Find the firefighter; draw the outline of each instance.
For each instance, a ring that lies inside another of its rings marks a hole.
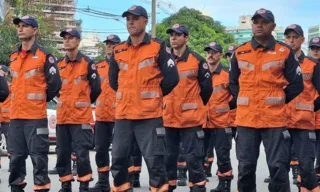
[[[203,50],[206,52],[208,65],[212,75],[212,80],[213,92],[207,105],[208,108],[207,129],[205,129],[205,151],[212,146],[209,145],[210,141],[214,143],[215,148],[217,156],[218,173],[219,183],[216,188],[211,190],[211,192],[230,192],[231,182],[233,178],[231,162],[230,157],[230,152],[232,144],[232,130],[230,126],[230,112],[229,101],[233,98],[228,88],[229,75],[227,69],[223,67],[220,61],[223,57],[223,53],[222,46],[217,42],[212,42]]]
[[[71,163],[72,143],[77,157],[77,181],[80,182],[79,191],[82,192],[89,192],[89,183],[92,179],[92,171],[89,156],[89,149],[91,149],[93,145],[93,134],[90,124],[93,120],[91,104],[95,102],[101,92],[100,82],[100,78],[95,65],[92,60],[80,52],[78,49],[81,39],[81,37],[78,31],[74,29],[66,29],[59,34],[63,38],[64,48],[67,54],[58,63],[62,84],[57,105],[57,126],[56,130],[57,146],[57,153],[58,157],[56,166],[61,184],[61,188],[60,192],[70,192],[72,188],[70,183],[74,180],[71,170]]]
[[[318,107],[317,106],[319,102],[320,104],[320,98],[318,97],[315,102],[316,120],[315,124],[316,128],[315,132],[316,132],[317,141],[316,148],[316,163],[315,168],[317,176],[318,183],[320,184],[320,138],[320,112]],[[315,37],[311,39],[309,43],[310,55],[312,58],[318,61],[319,64],[320,62],[320,37]]]
[[[114,47],[114,54],[110,60],[109,75],[110,85],[116,92],[116,109],[114,133],[112,148],[112,164],[111,169],[114,180],[114,185],[111,189],[116,192],[132,191],[128,176],[129,157],[131,153],[131,146],[134,139],[137,142],[148,168],[150,181],[150,190],[153,192],[158,191],[160,192],[168,190],[167,172],[165,166],[166,147],[165,142],[166,131],[163,126],[162,114],[163,102],[163,96],[168,95],[179,82],[179,77],[176,66],[169,49],[166,47],[165,42],[160,39],[151,38],[145,31],[148,20],[148,16],[145,8],[138,6],[133,6],[121,15],[126,18],[126,23],[127,29],[130,35],[128,40]]]
[[[9,87],[7,81],[7,79],[5,77],[5,73],[0,67],[0,102],[4,102],[7,98],[9,95]]]
[[[29,153],[33,164],[34,186],[33,191],[50,191],[50,180],[48,176],[48,156],[49,148],[47,110],[47,102],[53,99],[58,93],[61,87],[61,80],[54,56],[49,53],[45,50],[37,43],[36,38],[38,34],[38,22],[33,16],[25,16],[21,18],[15,18],[13,22],[17,27],[17,31],[21,44],[10,56],[10,66],[12,78],[11,98],[10,128],[8,133],[9,137],[10,150],[11,154],[9,184],[11,187],[11,191],[18,192],[24,191],[26,185],[25,178],[26,174],[25,161]]]
[[[8,157],[10,158],[9,148],[8,141],[8,131],[10,120],[10,109],[11,105],[10,100],[10,94],[9,94],[5,100],[4,102],[0,103],[0,138],[1,140],[2,136],[3,133],[5,137],[5,141],[7,144]],[[8,75],[9,71],[8,67],[4,65],[0,65],[0,77],[6,77],[4,78],[8,81],[7,84],[10,92],[10,88],[11,84],[8,80]],[[0,170],[1,168],[1,156],[0,158]],[[0,140],[2,142],[4,142],[4,141]],[[1,89],[3,89],[2,86]],[[0,182],[1,184],[1,179]]]
[[[115,99],[116,92],[110,87],[109,82],[108,74],[109,66],[109,61],[112,55],[113,47],[121,42],[120,38],[116,35],[109,35],[104,42],[106,45],[105,50],[106,54],[106,58],[96,64],[98,72],[100,76],[101,83],[101,87],[102,91],[96,102],[96,109],[95,111],[96,119],[94,131],[95,137],[95,144],[96,154],[95,158],[98,171],[98,181],[94,187],[89,190],[95,192],[110,192],[109,175],[109,161],[110,163],[109,154],[109,149],[111,142],[114,124],[115,106],[116,108]]]
[[[263,142],[265,149],[271,180],[268,187],[270,192],[286,192],[290,191],[290,187],[288,174],[289,168],[289,151],[287,147],[290,142],[290,135],[288,131],[285,127],[287,122],[285,111],[286,105],[303,91],[303,81],[300,67],[294,53],[291,48],[287,45],[274,39],[272,32],[276,26],[273,13],[265,9],[260,9],[255,12],[252,18],[253,23],[252,27],[253,35],[252,40],[241,45],[236,49],[232,58],[229,76],[229,84],[233,99],[230,103],[232,108],[237,106],[235,125],[237,125],[236,152],[239,163],[238,168],[238,188],[239,192],[249,192],[256,191],[256,173],[257,160],[259,155],[261,140]]]
[[[206,178],[203,167],[204,149],[204,145],[203,141],[204,137],[204,133],[202,127],[206,120],[206,110],[205,106],[210,98],[212,91],[212,84],[210,71],[208,65],[203,57],[193,51],[186,45],[188,40],[189,32],[187,27],[182,24],[176,24],[167,30],[167,34],[170,34],[170,42],[172,49],[172,53],[177,64],[180,78],[180,81],[177,87],[168,95],[164,97],[164,111],[163,115],[164,119],[164,124],[166,128],[167,134],[166,138],[167,142],[168,155],[167,160],[167,165],[169,184],[169,192],[171,192],[176,188],[177,172],[177,161],[179,153],[179,143],[182,142],[183,148],[183,154],[186,159],[189,176],[189,186],[192,192],[206,191],[205,185],[206,183]]]
[[[293,149],[296,155],[297,161],[291,162],[292,169],[294,176],[297,175],[298,169],[299,168],[298,186],[301,191],[314,191],[319,190],[316,174],[314,167],[315,156],[314,152],[316,149],[316,143],[314,101],[316,96],[319,95],[320,89],[320,63],[317,64],[318,61],[309,57],[305,56],[304,52],[301,49],[301,45],[305,42],[304,33],[301,27],[295,23],[286,28],[285,33],[285,43],[291,46],[298,58],[302,72],[302,76],[304,81],[304,91],[287,105],[288,126],[292,141]],[[300,162],[298,164],[294,162]]]

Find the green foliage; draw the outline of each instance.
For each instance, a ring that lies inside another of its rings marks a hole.
[[[12,21],[16,16],[20,17],[26,15],[31,15],[38,20],[39,29],[39,33],[37,37],[37,42],[44,48],[57,57],[61,57],[63,55],[57,51],[55,47],[56,47],[56,43],[51,40],[54,36],[53,32],[56,27],[52,17],[47,17],[42,11],[44,7],[42,4],[33,4],[31,0],[4,0],[8,5],[15,8],[15,9],[9,11],[4,19],[0,21],[0,45],[1,43],[0,52],[0,64],[4,64],[9,65],[9,57],[12,52],[19,46],[20,42],[17,36],[16,28]]]
[[[214,41],[219,42],[222,46],[225,51],[228,47],[228,46],[234,43],[234,39],[232,35],[225,32],[225,27],[219,22],[208,16],[203,15],[200,11],[183,7],[175,14],[169,17],[164,19],[161,23],[158,24],[156,29],[157,31],[157,37],[158,37],[166,41],[167,45],[169,45],[169,36],[165,31],[175,24],[183,24],[187,26],[189,30],[189,35],[188,46],[193,50],[201,55],[205,57],[204,47],[208,45],[210,42]],[[228,66],[226,58],[221,61]]]
[[[99,43],[95,46],[99,49],[99,53],[98,57],[95,58],[94,61],[97,62],[102,60],[105,59],[106,56],[105,51],[105,43],[101,42]]]

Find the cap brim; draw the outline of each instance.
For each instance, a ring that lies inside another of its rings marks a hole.
[[[264,20],[273,22],[273,20],[268,17],[264,14],[260,14],[256,13],[252,18],[252,20],[253,20],[258,17],[260,17]]]
[[[182,32],[182,31],[178,29],[173,29],[171,28],[166,31],[167,34],[172,34],[170,33],[174,32],[181,34],[184,34],[184,32]]]
[[[320,44],[318,43],[311,43],[310,45],[309,43],[309,48],[312,47],[320,47]]]
[[[17,25],[21,22],[25,23],[25,24],[33,26],[32,25],[31,23],[26,21],[26,20],[19,18],[15,18],[13,21],[14,24]]]
[[[285,30],[284,35],[286,35],[291,31],[293,31],[297,34],[303,36],[303,34],[302,34],[296,29],[289,28]]]
[[[122,15],[122,17],[126,17],[131,14],[133,15],[146,17],[146,16],[134,11],[135,10],[127,10],[129,11],[125,11]]]
[[[110,42],[115,43],[120,43],[120,41],[116,40],[106,40],[102,42],[105,43]]]
[[[204,51],[207,51],[211,50],[222,53],[223,52],[215,48],[208,46],[206,47],[205,47]]]
[[[60,33],[60,37],[66,37],[64,36],[68,34],[71,35],[71,34],[65,31],[63,31]]]

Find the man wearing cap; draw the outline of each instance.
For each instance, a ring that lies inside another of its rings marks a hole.
[[[9,88],[7,83],[7,79],[5,78],[5,74],[6,73],[2,72],[0,74],[0,102],[4,102],[7,98],[9,94]]]
[[[71,170],[71,161],[72,143],[77,157],[77,181],[80,182],[79,192],[89,192],[89,183],[92,179],[92,173],[89,156],[89,149],[91,149],[93,144],[93,135],[90,124],[93,120],[91,104],[95,102],[101,92],[100,82],[100,78],[95,65],[91,59],[81,53],[78,49],[81,39],[79,32],[74,29],[66,29],[59,34],[63,38],[64,48],[66,51],[66,56],[58,61],[58,65],[62,82],[62,87],[59,93],[59,98],[57,104],[57,126],[56,130],[57,144],[57,151],[58,157],[56,166],[62,186],[60,192],[72,192],[71,182],[74,180]]]
[[[148,16],[146,10],[140,6],[133,6],[121,15],[126,18],[126,23],[127,29],[130,35],[128,40],[114,47],[114,53],[110,60],[109,75],[110,85],[116,92],[116,109],[114,134],[112,146],[112,165],[111,169],[114,179],[114,185],[111,189],[116,192],[132,191],[128,176],[129,157],[131,153],[131,145],[135,139],[143,155],[149,171],[150,189],[153,192],[159,191],[160,192],[168,190],[167,172],[165,166],[165,159],[166,151],[165,138],[166,132],[163,126],[162,114],[163,104],[163,96],[168,95],[179,82],[179,77],[176,66],[169,49],[166,47],[165,42],[160,39],[151,38],[146,32],[146,26],[148,22]]]
[[[241,45],[235,50],[234,55],[231,60],[231,65],[229,75],[229,86],[234,99],[230,103],[231,108],[235,105],[237,106],[236,117],[237,132],[236,147],[237,157],[239,162],[238,171],[238,188],[239,192],[249,192],[256,191],[256,173],[257,161],[259,154],[261,141],[263,141],[265,149],[271,180],[268,187],[270,192],[289,192],[290,188],[288,172],[289,170],[289,159],[290,155],[287,147],[290,142],[290,134],[286,128],[287,122],[286,109],[286,105],[303,91],[303,81],[300,67],[293,51],[289,46],[281,42],[276,41],[272,35],[272,32],[276,26],[274,16],[271,11],[264,9],[257,10],[252,18],[253,23],[252,28],[253,35],[252,40]]]
[[[233,178],[232,168],[231,163],[230,156],[230,152],[232,144],[232,130],[230,127],[230,120],[229,122],[230,111],[229,101],[233,98],[228,88],[228,84],[229,78],[228,69],[224,68],[220,62],[220,61],[223,56],[222,46],[217,42],[211,42],[204,50],[207,56],[207,60],[212,76],[212,82],[213,92],[207,105],[208,109],[207,126],[204,130],[205,134],[205,152],[210,146],[209,145],[210,141],[214,143],[215,148],[217,156],[217,161],[218,169],[217,173],[219,180],[219,184],[216,188],[211,190],[211,192],[230,192],[231,182]]]
[[[315,169],[317,176],[318,181],[320,184],[320,138],[320,112],[318,106],[320,102],[320,97],[318,97],[315,101],[315,109],[316,113],[315,124],[315,129],[317,139],[316,150],[316,162]],[[320,37],[313,37],[309,42],[310,55],[313,59],[317,60],[318,64],[320,63]]]
[[[172,53],[177,64],[180,80],[180,81],[176,88],[168,95],[164,97],[164,111],[163,116],[167,134],[166,134],[168,154],[167,161],[167,165],[169,184],[169,192],[173,191],[176,187],[177,173],[177,161],[179,153],[179,143],[182,142],[184,155],[186,159],[189,176],[189,185],[192,192],[199,192],[206,191],[205,185],[206,183],[206,179],[203,167],[204,149],[204,133],[202,129],[202,125],[205,124],[206,116],[206,110],[205,106],[210,98],[212,91],[212,87],[211,74],[208,65],[203,57],[188,48],[187,44],[189,32],[187,27],[182,24],[176,24],[167,30],[167,34],[170,34],[170,42],[172,49]]]
[[[299,166],[299,174],[302,180],[298,179],[300,191],[314,191],[319,190],[316,174],[313,163],[314,163],[315,157],[314,152],[316,148],[315,119],[315,104],[314,100],[320,94],[320,64],[317,64],[318,61],[306,56],[301,49],[301,45],[305,42],[304,33],[301,27],[295,23],[286,28],[284,33],[285,37],[285,43],[289,45],[295,52],[297,58],[298,58],[302,73],[304,88],[303,92],[289,103],[288,103],[286,111],[288,118],[287,126],[291,136],[294,148],[293,148],[300,166],[296,165],[298,163],[291,164],[293,174],[297,174]]]
[[[38,33],[38,22],[33,16],[25,16],[21,18],[16,18],[12,21],[17,27],[17,32],[18,36],[21,41],[21,45],[10,55],[10,66],[12,78],[11,95],[11,107],[9,137],[9,141],[11,150],[11,160],[9,182],[12,191],[19,192],[26,186],[25,177],[25,160],[29,153],[34,167],[34,184],[33,191],[49,191],[50,187],[50,180],[48,176],[48,155],[49,150],[47,110],[47,102],[53,99],[58,93],[61,87],[61,80],[54,56],[39,46],[36,40]]]
[[[110,59],[112,55],[114,46],[120,43],[120,38],[116,35],[109,35],[104,42],[106,45],[105,49],[106,57],[104,60],[97,62],[97,70],[100,76],[101,84],[101,88],[102,92],[97,99],[96,104],[96,109],[95,111],[96,119],[94,132],[95,136],[95,144],[96,154],[95,158],[98,171],[98,181],[94,187],[90,188],[90,192],[110,192],[109,175],[109,161],[109,149],[111,142],[114,124],[115,108],[116,107],[115,98],[116,92],[110,87],[109,82],[108,74],[109,66]]]

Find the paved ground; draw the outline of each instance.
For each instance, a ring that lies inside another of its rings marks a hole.
[[[268,177],[268,169],[266,165],[264,150],[262,146],[258,165],[257,178],[257,192],[268,192],[268,185],[263,182],[264,178]],[[8,159],[2,156],[2,168],[0,177],[2,181],[0,185],[0,192],[6,192],[10,191],[8,187],[8,175],[9,177],[8,168]],[[142,187],[133,191],[137,192],[148,192],[148,184],[149,180],[147,171],[144,164],[141,177],[141,181]],[[28,192],[32,192],[32,165],[29,157],[27,163],[27,182],[28,184],[25,191]],[[232,164],[234,168],[234,173],[235,177],[232,183],[232,191],[236,191],[237,171],[237,162],[235,154],[234,148],[233,146],[232,153]],[[58,176],[54,175],[50,175],[51,180],[52,184],[51,192],[58,192],[60,188],[60,183],[58,180]],[[207,191],[208,191],[216,186],[218,182],[217,176],[212,177],[207,185]],[[49,168],[54,167],[56,162],[56,156],[52,153],[49,157]],[[90,152],[90,157],[93,170],[96,170],[96,167],[94,159],[95,152]],[[176,192],[189,192],[188,187],[178,187]],[[73,191],[76,192],[78,191],[78,183],[74,181],[73,186]],[[97,179],[97,173],[98,172],[94,171],[94,176],[95,180],[89,185],[94,185]],[[293,192],[298,191],[295,186],[291,185],[291,191]],[[217,170],[216,164],[213,165],[212,171]],[[112,182],[111,178],[109,182]],[[291,172],[290,175],[291,178]]]

